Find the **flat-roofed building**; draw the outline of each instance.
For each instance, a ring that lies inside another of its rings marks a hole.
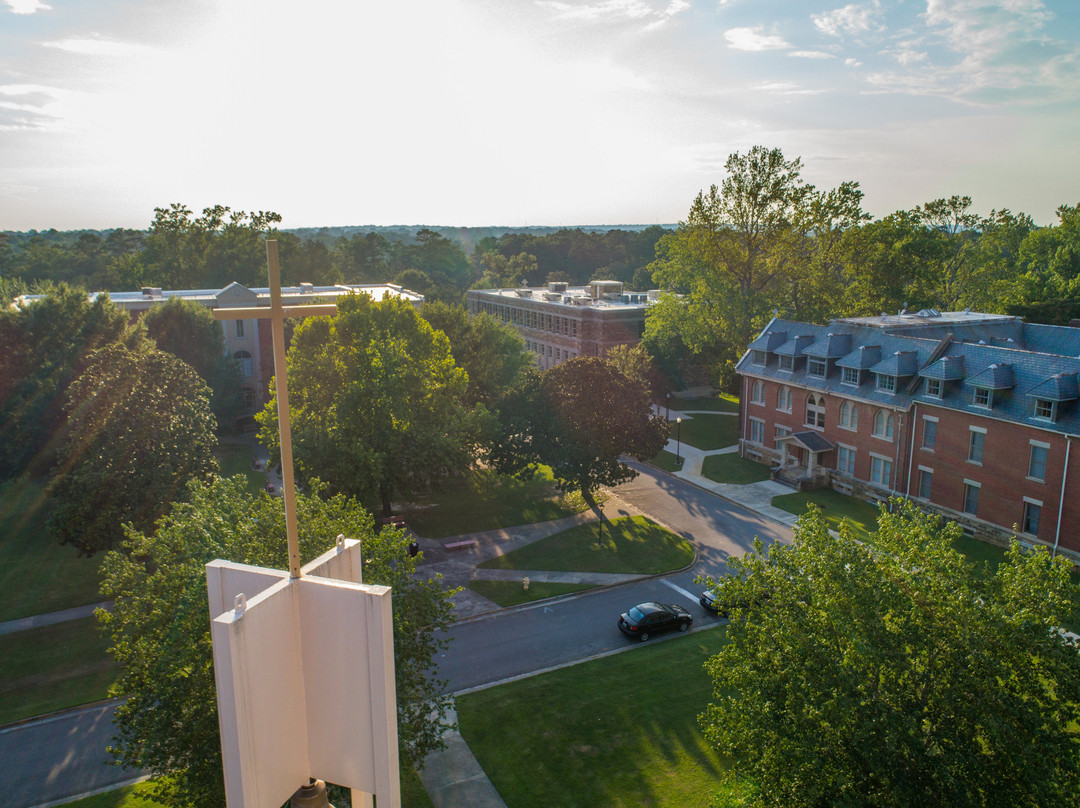
[[[626,292],[620,281],[594,281],[586,287],[572,287],[562,282],[552,282],[541,288],[526,287],[503,289],[469,290],[466,303],[471,314],[486,313],[514,327],[525,340],[527,349],[533,353],[540,368],[546,369],[575,356],[603,356],[612,348],[619,345],[636,346],[644,331],[646,309],[659,298],[659,292]]]

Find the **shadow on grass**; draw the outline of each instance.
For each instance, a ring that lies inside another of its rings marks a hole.
[[[767,465],[744,458],[740,458],[737,453],[730,453],[704,457],[701,474],[711,480],[720,483],[743,485],[770,479],[770,469]]]
[[[592,588],[593,584],[579,584],[544,582],[530,582],[527,590],[521,581],[500,581],[477,579],[469,582],[468,588],[504,608],[581,591]]]
[[[681,443],[706,451],[723,448],[734,445],[739,441],[739,420],[730,416],[717,414],[698,414],[683,420],[680,427],[674,421],[670,422],[670,439],[678,440],[681,435]]]

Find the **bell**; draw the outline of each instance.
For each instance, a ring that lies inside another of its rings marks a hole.
[[[326,785],[324,781],[311,778],[309,783],[303,786],[294,793],[290,799],[290,808],[333,808],[328,801]]]

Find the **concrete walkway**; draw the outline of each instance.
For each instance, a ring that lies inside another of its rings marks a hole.
[[[435,808],[506,808],[505,803],[483,770],[457,729],[443,734],[446,749],[429,754],[419,774]],[[456,726],[457,720],[456,710],[450,709],[447,716]]]
[[[0,623],[0,635],[10,634],[92,616],[98,608],[111,609],[112,601],[98,603],[7,621]]]

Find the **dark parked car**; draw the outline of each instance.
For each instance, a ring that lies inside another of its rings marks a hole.
[[[688,611],[679,605],[648,602],[637,605],[621,615],[618,624],[620,630],[628,636],[644,641],[648,640],[651,635],[671,629],[686,631],[692,623],[692,617]]]
[[[728,616],[728,610],[719,604],[717,591],[707,590],[700,595],[699,601],[703,608],[726,619]],[[748,601],[743,600],[730,604],[730,608],[745,608],[755,604]],[[766,601],[769,597],[766,593],[761,599]]]

